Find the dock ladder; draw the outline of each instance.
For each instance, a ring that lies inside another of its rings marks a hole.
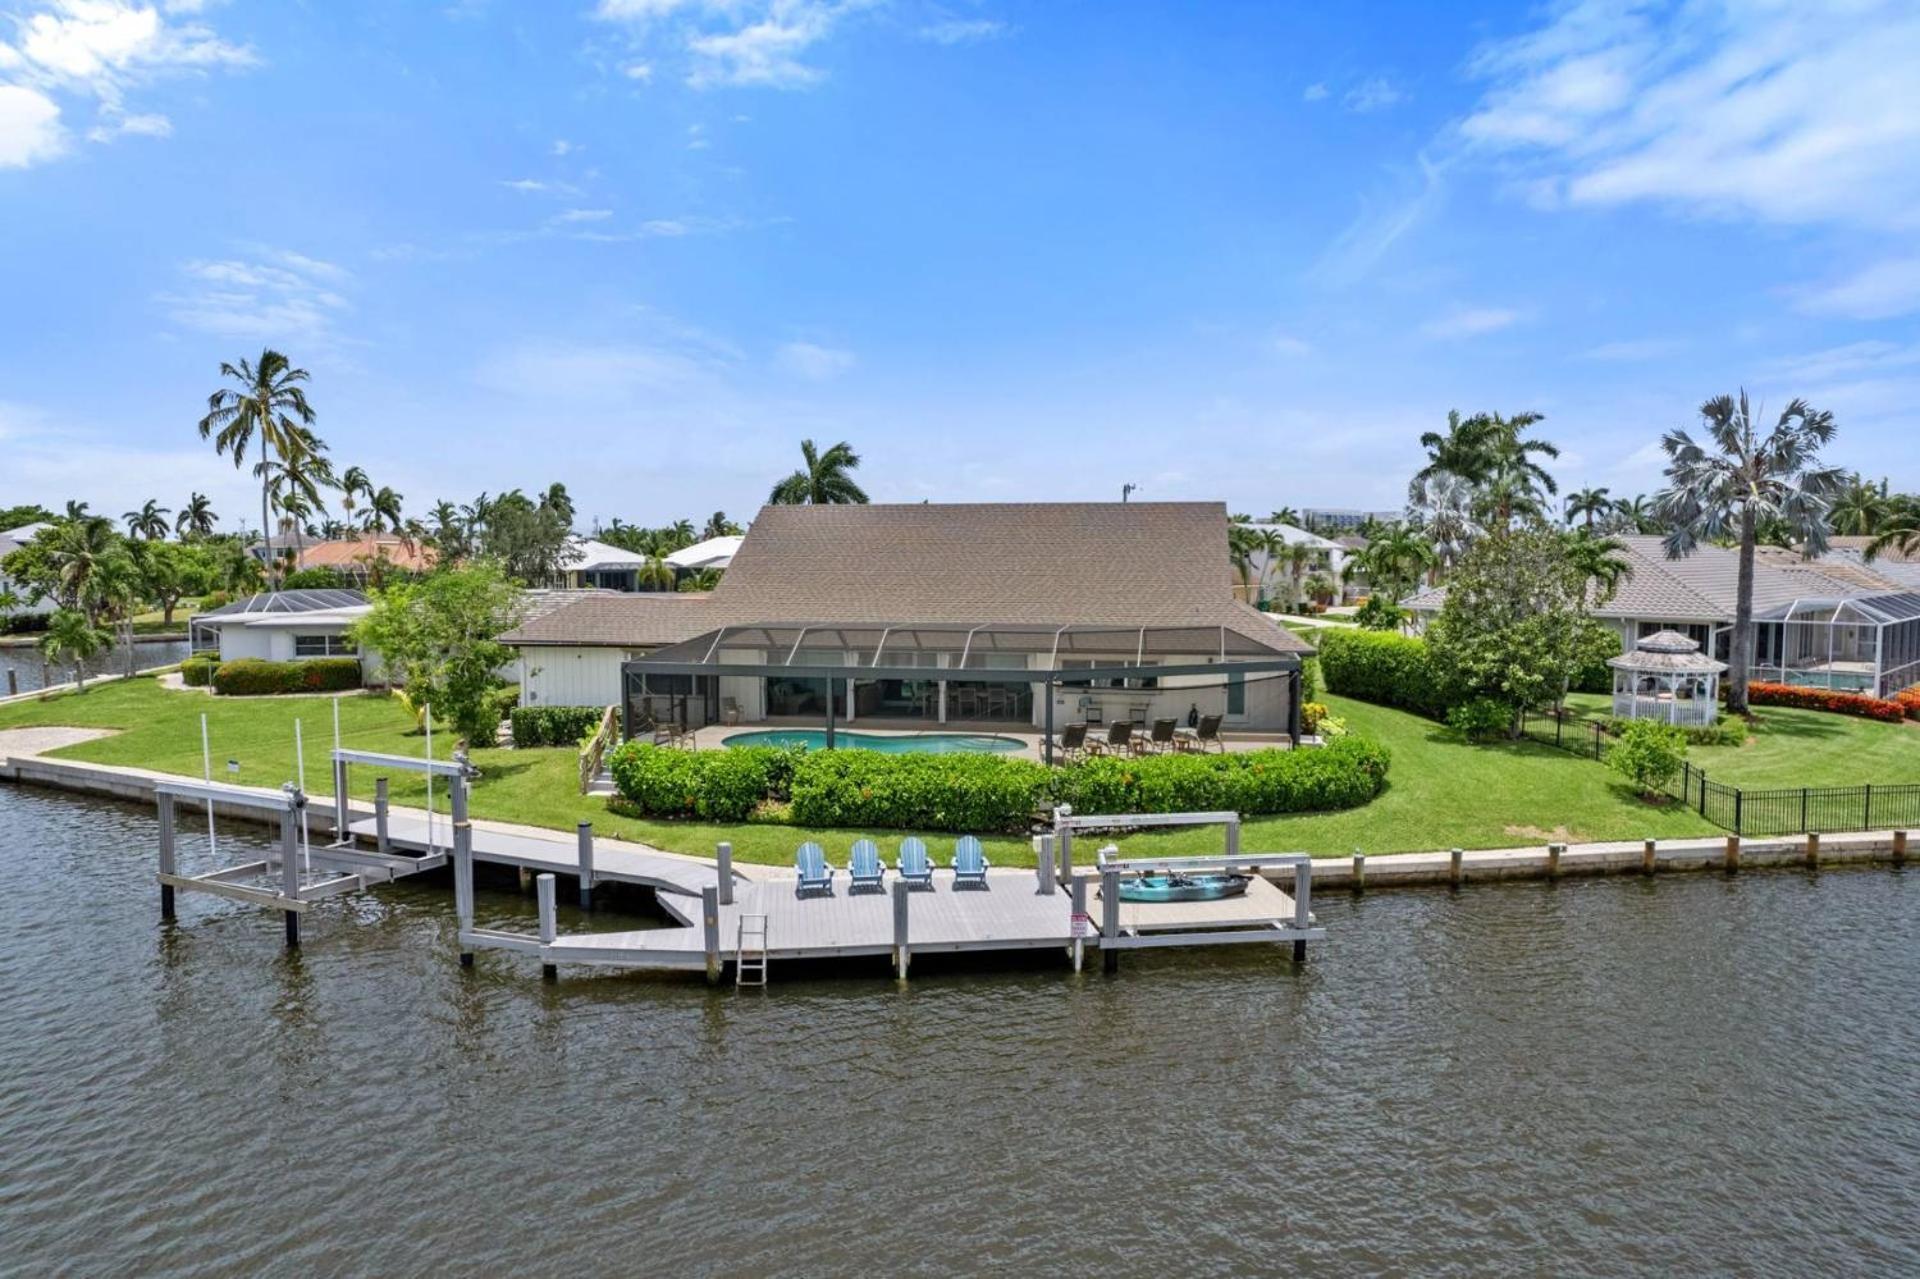
[[[736,945],[736,987],[765,986],[767,981],[767,927],[768,917],[764,914],[744,914],[739,917]]]

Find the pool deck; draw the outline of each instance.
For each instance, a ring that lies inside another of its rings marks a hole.
[[[841,722],[836,725],[837,733],[908,738],[931,735],[986,735],[1012,739],[1020,743],[1019,750],[1004,752],[1008,757],[1040,760],[1044,735],[1025,722],[953,721],[938,725],[899,727],[897,721],[865,719],[851,723]],[[821,731],[822,726],[816,718],[706,725],[690,734],[694,749],[719,749],[728,737],[750,732]],[[1290,748],[1293,740],[1284,733],[1244,733],[1224,730],[1221,741],[1226,752],[1238,752]],[[1104,726],[1096,725],[1090,729],[1090,736],[1105,730]]]

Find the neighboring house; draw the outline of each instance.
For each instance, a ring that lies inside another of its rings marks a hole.
[[[593,539],[576,538],[572,544],[572,555],[562,567],[569,588],[635,592],[639,590],[638,574],[649,558],[645,553],[626,549]],[[709,569],[725,570],[743,539],[738,536],[727,536],[696,543],[663,557],[667,565],[675,570],[676,577]]]
[[[295,527],[289,526],[274,530],[272,541],[272,552],[276,560],[285,563],[291,553],[297,561],[298,555],[313,547],[323,544],[324,540]],[[255,540],[247,547],[247,551],[255,560],[264,564],[266,560],[267,544],[262,540]]]
[[[670,717],[689,726],[726,721],[819,724],[831,709],[837,722],[909,727],[956,723],[1034,727],[1071,722],[1223,715],[1229,727],[1297,734],[1299,658],[1309,646],[1233,596],[1225,507],[1217,503],[1034,503],[962,505],[776,506],[760,512],[717,588],[708,595],[628,595],[585,600],[523,624],[502,638],[519,649],[528,671],[522,694],[530,704],[623,704],[630,721]]]
[[[1259,532],[1272,532],[1278,534],[1287,547],[1305,546],[1311,555],[1298,579],[1301,584],[1316,573],[1338,580],[1345,564],[1345,551],[1338,542],[1290,524],[1269,522],[1255,522],[1243,526]],[[1285,604],[1291,603],[1294,583],[1291,557],[1283,553],[1270,564],[1265,554],[1257,552],[1250,561],[1251,579],[1244,585],[1236,578],[1233,589],[1235,597],[1258,604],[1263,583],[1265,596]]]
[[[14,582],[0,572],[0,595],[12,594],[18,597],[20,603],[10,611],[14,614],[31,614],[38,615],[51,613],[57,607],[51,597],[31,598],[30,589],[23,584]],[[43,530],[51,527],[49,523],[39,522],[0,532],[0,561],[13,552],[22,548]]]
[[[1761,548],[1756,556],[1754,589],[1755,649],[1749,668],[1751,678],[1886,696],[1920,681],[1920,584],[1882,561],[1865,564],[1857,547],[1842,546],[1812,561],[1784,548]],[[1707,656],[1727,662],[1737,597],[1738,553],[1735,549],[1704,545],[1686,558],[1668,559],[1658,536],[1632,535],[1619,537],[1633,571],[1611,599],[1592,611],[1621,633],[1626,649],[1663,630],[1673,630],[1692,639]],[[1402,602],[1422,627],[1445,603],[1445,587],[1425,589]]]
[[[298,570],[328,568],[351,580],[364,584],[375,575],[375,570],[423,573],[431,570],[437,560],[437,551],[429,545],[391,535],[368,535],[359,537],[308,544],[299,551],[295,565]]]
[[[350,590],[291,590],[255,594],[193,617],[190,624],[191,644],[194,653],[216,653],[222,661],[250,658],[285,661],[334,656],[358,656],[358,652],[346,635],[349,628],[371,610],[364,594]]]
[[[1402,518],[1402,513],[1398,511],[1372,511],[1344,508],[1305,508],[1300,513],[1302,521],[1311,529],[1327,534],[1356,530],[1371,522],[1387,523]]]
[[[1369,545],[1369,539],[1355,534],[1346,534],[1333,539],[1341,548],[1339,578],[1342,602],[1353,603],[1369,596],[1372,591],[1372,586],[1359,558]]]

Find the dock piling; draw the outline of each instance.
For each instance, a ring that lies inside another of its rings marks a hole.
[[[298,899],[300,891],[299,830],[298,813],[304,805],[304,798],[290,782],[281,787],[294,801],[281,816],[280,849],[282,892],[288,899]],[[299,911],[290,909],[283,911],[286,945],[290,948],[298,948],[300,944]]]
[[[1642,873],[1651,877],[1656,871],[1656,843],[1654,839],[1648,838],[1643,841],[1642,854]]]
[[[467,789],[463,778],[457,778],[449,789],[451,795],[450,808],[453,830],[452,834],[457,925],[458,934],[464,937],[472,931],[474,924],[474,896],[472,834],[467,811]],[[473,967],[474,953],[463,940],[459,961],[462,967]]]
[[[1805,862],[1808,869],[1817,869],[1820,861],[1820,836],[1818,832],[1808,832],[1806,836],[1805,853]]]
[[[335,757],[332,762],[332,769],[334,800],[334,834],[337,841],[347,842],[351,818],[348,795],[348,764],[346,760]],[[337,701],[335,708],[337,717]]]
[[[1353,854],[1352,863],[1351,888],[1356,893],[1363,893],[1365,888],[1366,855],[1357,848]]]
[[[1735,873],[1740,869],[1741,850],[1741,837],[1736,834],[1729,834],[1725,839],[1724,866],[1727,873]]]
[[[592,822],[584,821],[577,824],[579,900],[581,911],[591,910],[594,885],[594,856]]]
[[[1072,917],[1075,927],[1070,949],[1073,969],[1077,973],[1082,971],[1084,958],[1084,928],[1087,917],[1087,876],[1076,875],[1071,878]]]
[[[1449,884],[1454,887],[1459,887],[1463,880],[1463,849],[1456,847],[1450,850]]]
[[[1052,834],[1043,834],[1036,837],[1037,851],[1036,865],[1037,875],[1037,887],[1039,895],[1051,895],[1055,892],[1056,884],[1055,852],[1056,840]]]
[[[896,878],[892,884],[893,912],[893,939],[894,957],[897,979],[903,982],[907,979],[910,959],[909,936],[909,885],[905,880]]]
[[[390,854],[389,779],[383,775],[375,779],[375,831],[377,851],[384,856]]]
[[[722,905],[729,905],[733,903],[732,847],[730,842],[722,841],[717,844],[716,856],[717,870],[717,902]]]
[[[722,962],[720,954],[718,888],[710,885],[702,888],[702,916],[707,980],[711,984],[717,984],[722,974]]]
[[[1296,864],[1294,879],[1294,927],[1302,933],[1312,927],[1311,904],[1311,860],[1303,860]],[[1307,959],[1306,940],[1302,937],[1294,940],[1292,948],[1294,962],[1303,962]]]
[[[1908,832],[1904,830],[1895,830],[1892,836],[1892,860],[1895,865],[1903,865],[1907,857]]]
[[[556,882],[553,873],[540,873],[536,880],[538,903],[539,937],[543,945],[552,945],[557,937],[556,894]],[[557,965],[550,963],[542,963],[542,980],[551,981],[557,980]]]
[[[1103,943],[1102,948],[1103,971],[1109,975],[1118,972],[1119,950],[1105,942],[1117,938],[1119,930],[1119,877],[1117,871],[1104,867],[1101,871],[1101,888],[1103,911],[1101,931]]]
[[[1561,858],[1566,848],[1566,844],[1558,843],[1549,843],[1547,851],[1547,876],[1550,881],[1555,880],[1559,877],[1560,871]]]
[[[158,807],[159,823],[159,869],[163,880],[160,891],[161,913],[163,921],[175,920],[175,888],[163,878],[177,875],[175,806],[171,795],[160,794]]]
[[[19,693],[17,671],[10,666],[7,671],[7,696],[12,697]]]

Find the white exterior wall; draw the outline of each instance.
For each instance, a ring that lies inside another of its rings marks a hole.
[[[221,661],[249,659],[276,660],[273,650],[274,633],[267,630],[238,625],[224,625],[219,628],[220,645],[219,656]],[[289,655],[292,642],[288,640]]]
[[[621,664],[639,652],[617,648],[593,647],[528,646],[522,649],[515,670],[522,689],[523,706],[607,706],[621,702]]]

